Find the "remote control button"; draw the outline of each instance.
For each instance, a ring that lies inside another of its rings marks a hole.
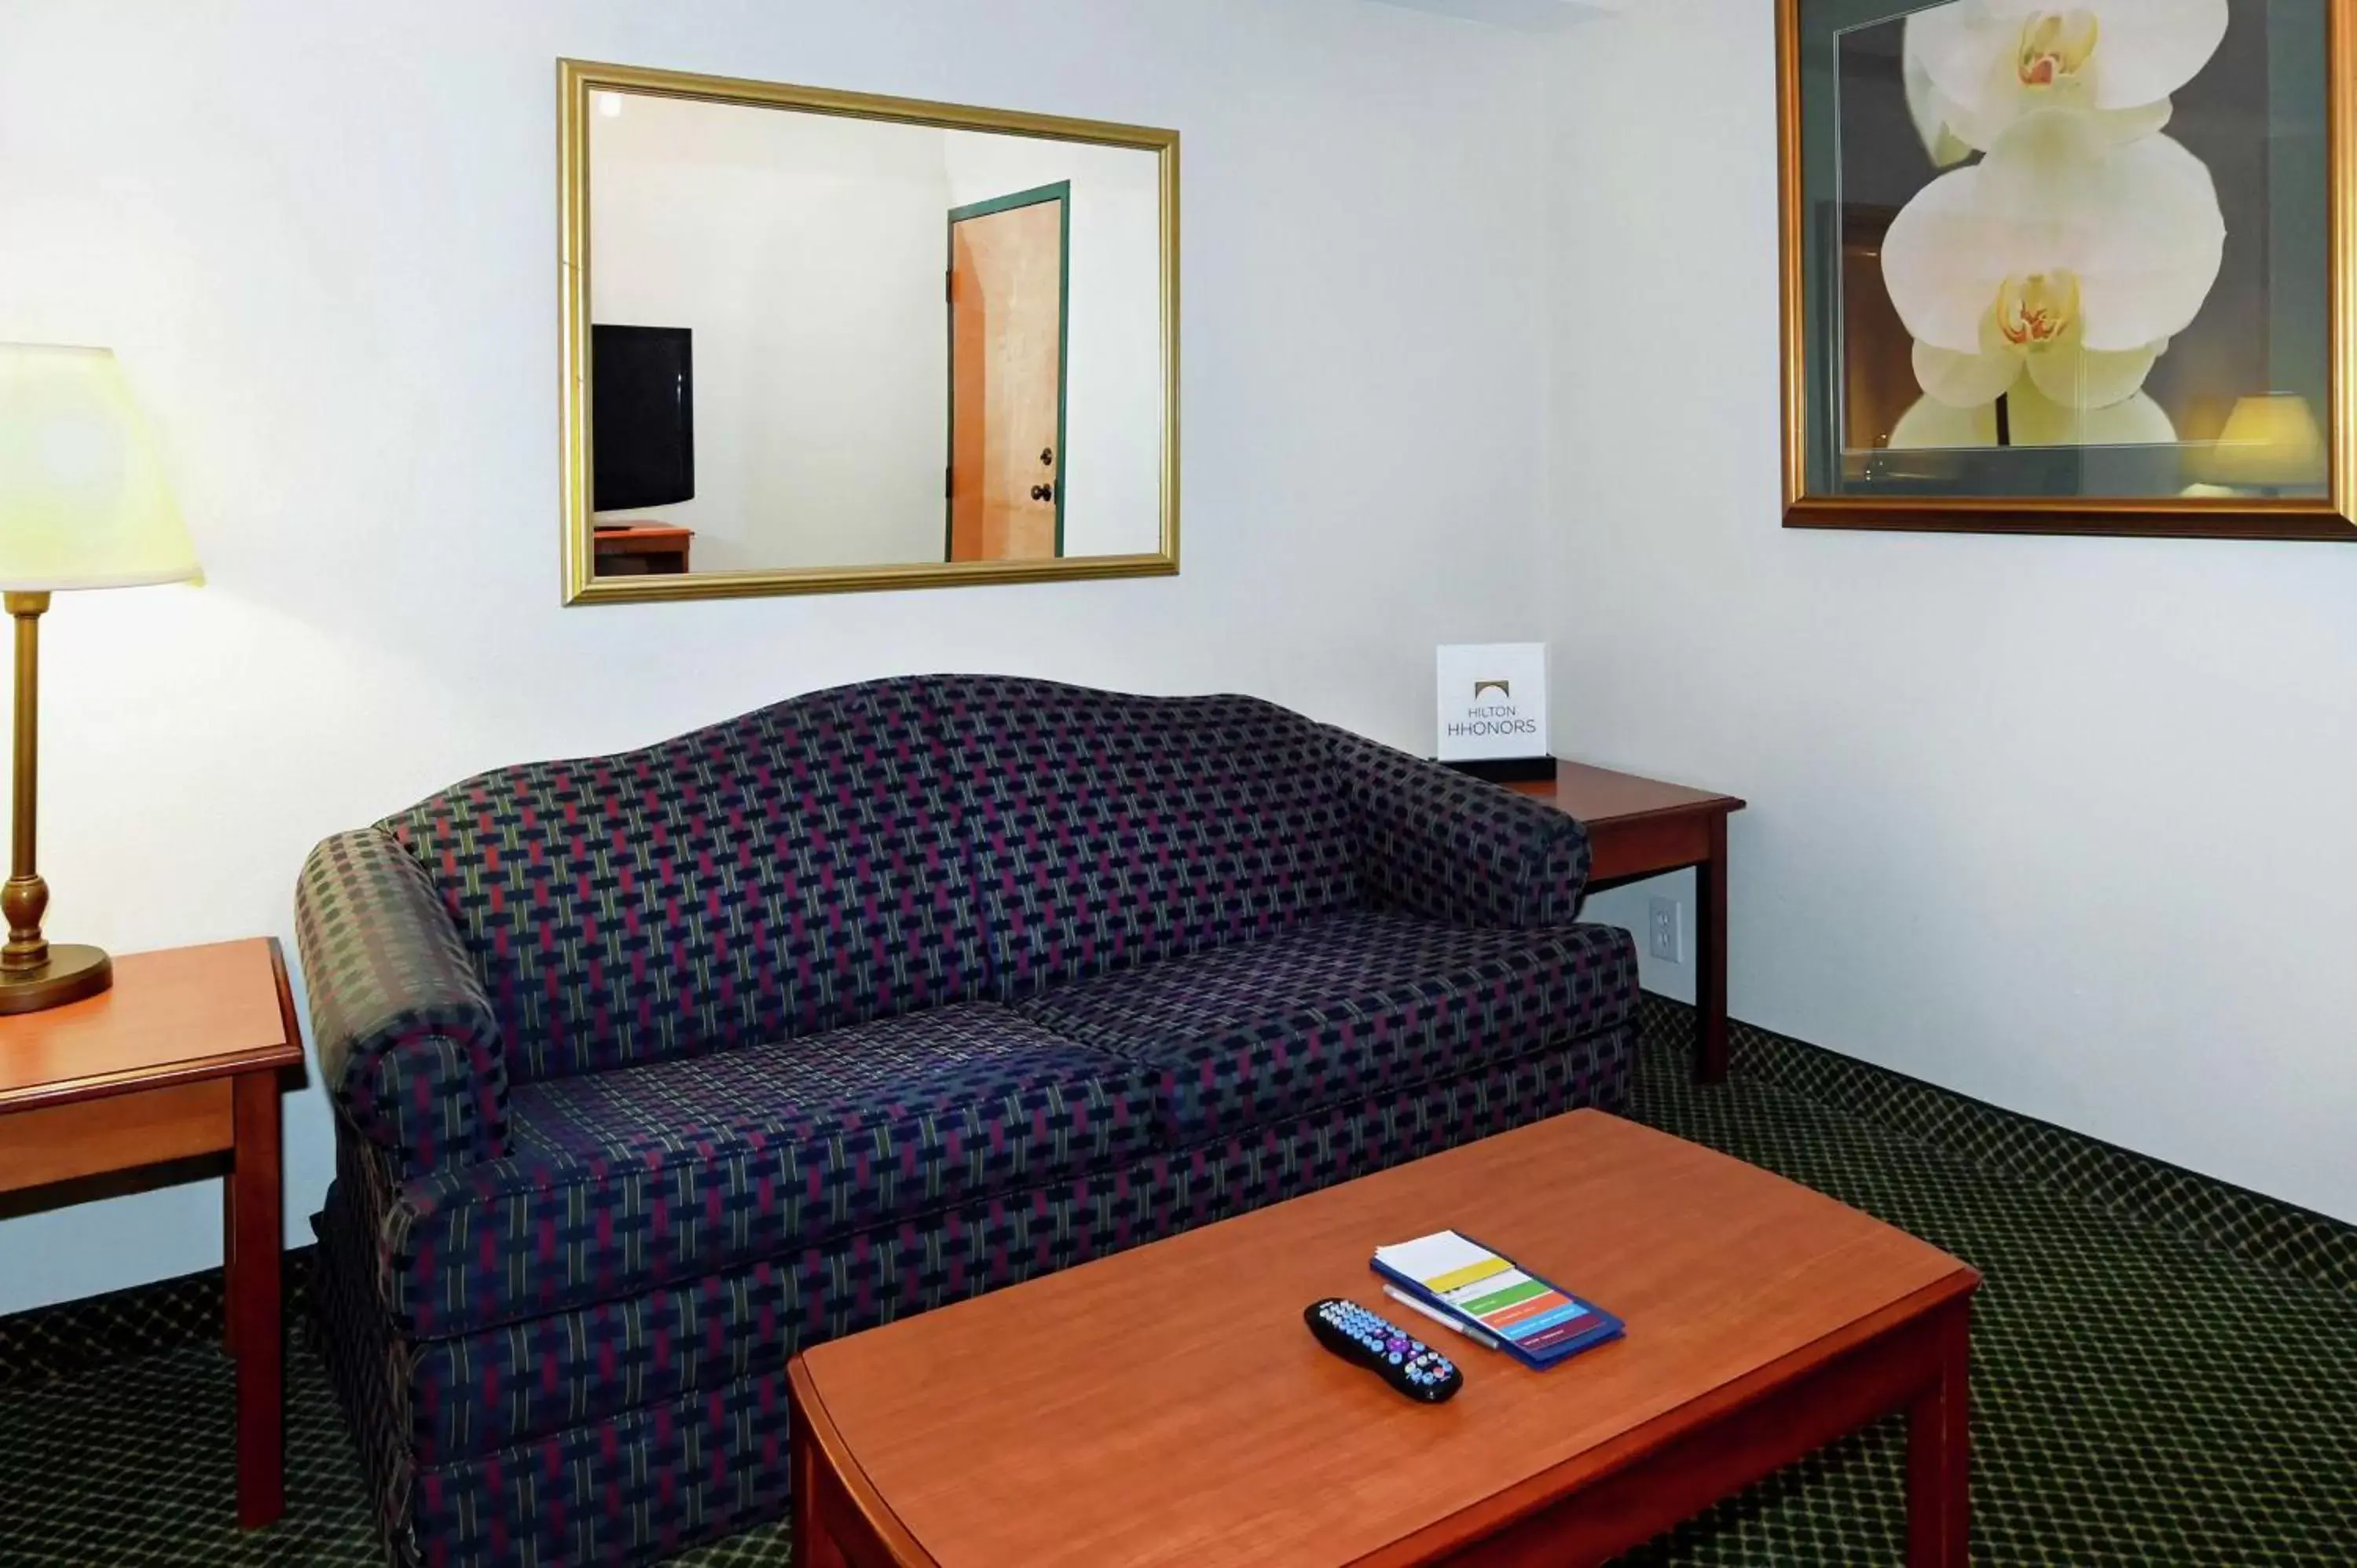
[[[1370,1369],[1395,1391],[1420,1403],[1437,1404],[1453,1398],[1462,1389],[1462,1376],[1421,1341],[1413,1339],[1397,1325],[1343,1298],[1327,1298],[1304,1308],[1304,1321],[1323,1348],[1341,1359]]]

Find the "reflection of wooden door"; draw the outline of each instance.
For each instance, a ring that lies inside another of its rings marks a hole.
[[[1845,451],[1853,454],[1885,448],[1895,425],[1921,395],[1912,361],[1913,340],[1890,299],[1881,269],[1882,246],[1896,209],[1850,205],[1842,211],[1840,259],[1844,380],[1846,405],[1843,433]]]
[[[1064,402],[1069,185],[1060,184],[955,209],[950,214],[951,444],[948,558],[952,561],[1050,559],[1062,554]]]

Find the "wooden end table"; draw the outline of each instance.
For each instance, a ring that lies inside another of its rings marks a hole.
[[[0,1017],[0,1195],[189,1161],[206,1161],[191,1176],[210,1175],[225,1155],[231,1165],[224,1181],[225,1339],[236,1364],[239,1524],[248,1530],[273,1522],[284,1513],[281,1076],[302,1066],[302,1049],[281,950],[274,940],[259,939],[119,957],[112,988],[95,997],[43,1012]]]
[[[1758,1478],[1891,1412],[1907,1413],[1907,1562],[1915,1568],[1966,1568],[1969,1309],[1980,1276],[1966,1263],[1831,1198],[1725,1155],[1593,1110],[1550,1119],[1087,1264],[813,1348],[789,1362],[796,1562],[800,1568],[1399,1568],[1426,1563],[1562,1568],[1606,1562]],[[1628,1334],[1543,1373],[1435,1330],[1467,1378],[1460,1394],[1439,1407],[1415,1404],[1317,1346],[1300,1316],[1318,1297],[1351,1296],[1415,1331],[1421,1322],[1381,1295],[1368,1262],[1374,1245],[1457,1227],[1624,1317]]]
[[[1747,805],[1742,799],[1561,759],[1555,779],[1517,782],[1508,787],[1550,803],[1579,820],[1588,831],[1592,854],[1589,888],[1597,890],[1691,866],[1695,874],[1697,908],[1695,926],[1695,1002],[1698,1036],[1695,1069],[1697,1081],[1713,1084],[1725,1079],[1728,1054],[1727,987],[1727,817]]]

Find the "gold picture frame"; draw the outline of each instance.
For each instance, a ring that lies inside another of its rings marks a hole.
[[[558,60],[561,359],[560,447],[563,602],[567,606],[1169,575],[1179,570],[1179,134],[1174,130],[576,59]],[[991,132],[1148,151],[1157,157],[1159,224],[1158,290],[1161,410],[1158,549],[1150,553],[984,562],[936,562],[637,575],[597,575],[591,513],[589,130],[593,93],[603,91],[662,96],[969,131]]]
[[[1812,484],[1812,399],[1827,384],[1812,355],[1824,335],[1811,331],[1812,293],[1824,282],[1807,272],[1811,206],[1804,187],[1803,16],[1810,0],[1776,0],[1780,193],[1782,503],[1784,526],[1798,528],[2338,541],[2357,542],[2357,0],[2318,0],[2325,9],[2326,301],[2330,323],[2324,371],[2328,406],[2315,413],[2324,448],[2321,494],[2080,496],[1839,494]],[[1827,422],[1841,417],[1840,410],[1824,409]]]

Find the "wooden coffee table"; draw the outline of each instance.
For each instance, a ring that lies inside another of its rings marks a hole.
[[[791,1363],[797,1563],[802,1568],[914,1563],[959,1568],[1596,1563],[1639,1543],[1737,1488],[1891,1411],[1908,1412],[1909,1563],[1958,1568],[1966,1562],[1968,1309],[1978,1273],[1942,1251],[1804,1187],[1700,1147],[1591,1110],[1571,1113],[983,1297],[814,1348]],[[1466,1231],[1626,1317],[1628,1337],[1543,1373],[1453,1340],[1468,1382],[1448,1404],[1419,1407],[1317,1348],[1299,1315],[1314,1298],[1345,1294],[1408,1324],[1366,1266],[1372,1247],[1451,1226]]]

